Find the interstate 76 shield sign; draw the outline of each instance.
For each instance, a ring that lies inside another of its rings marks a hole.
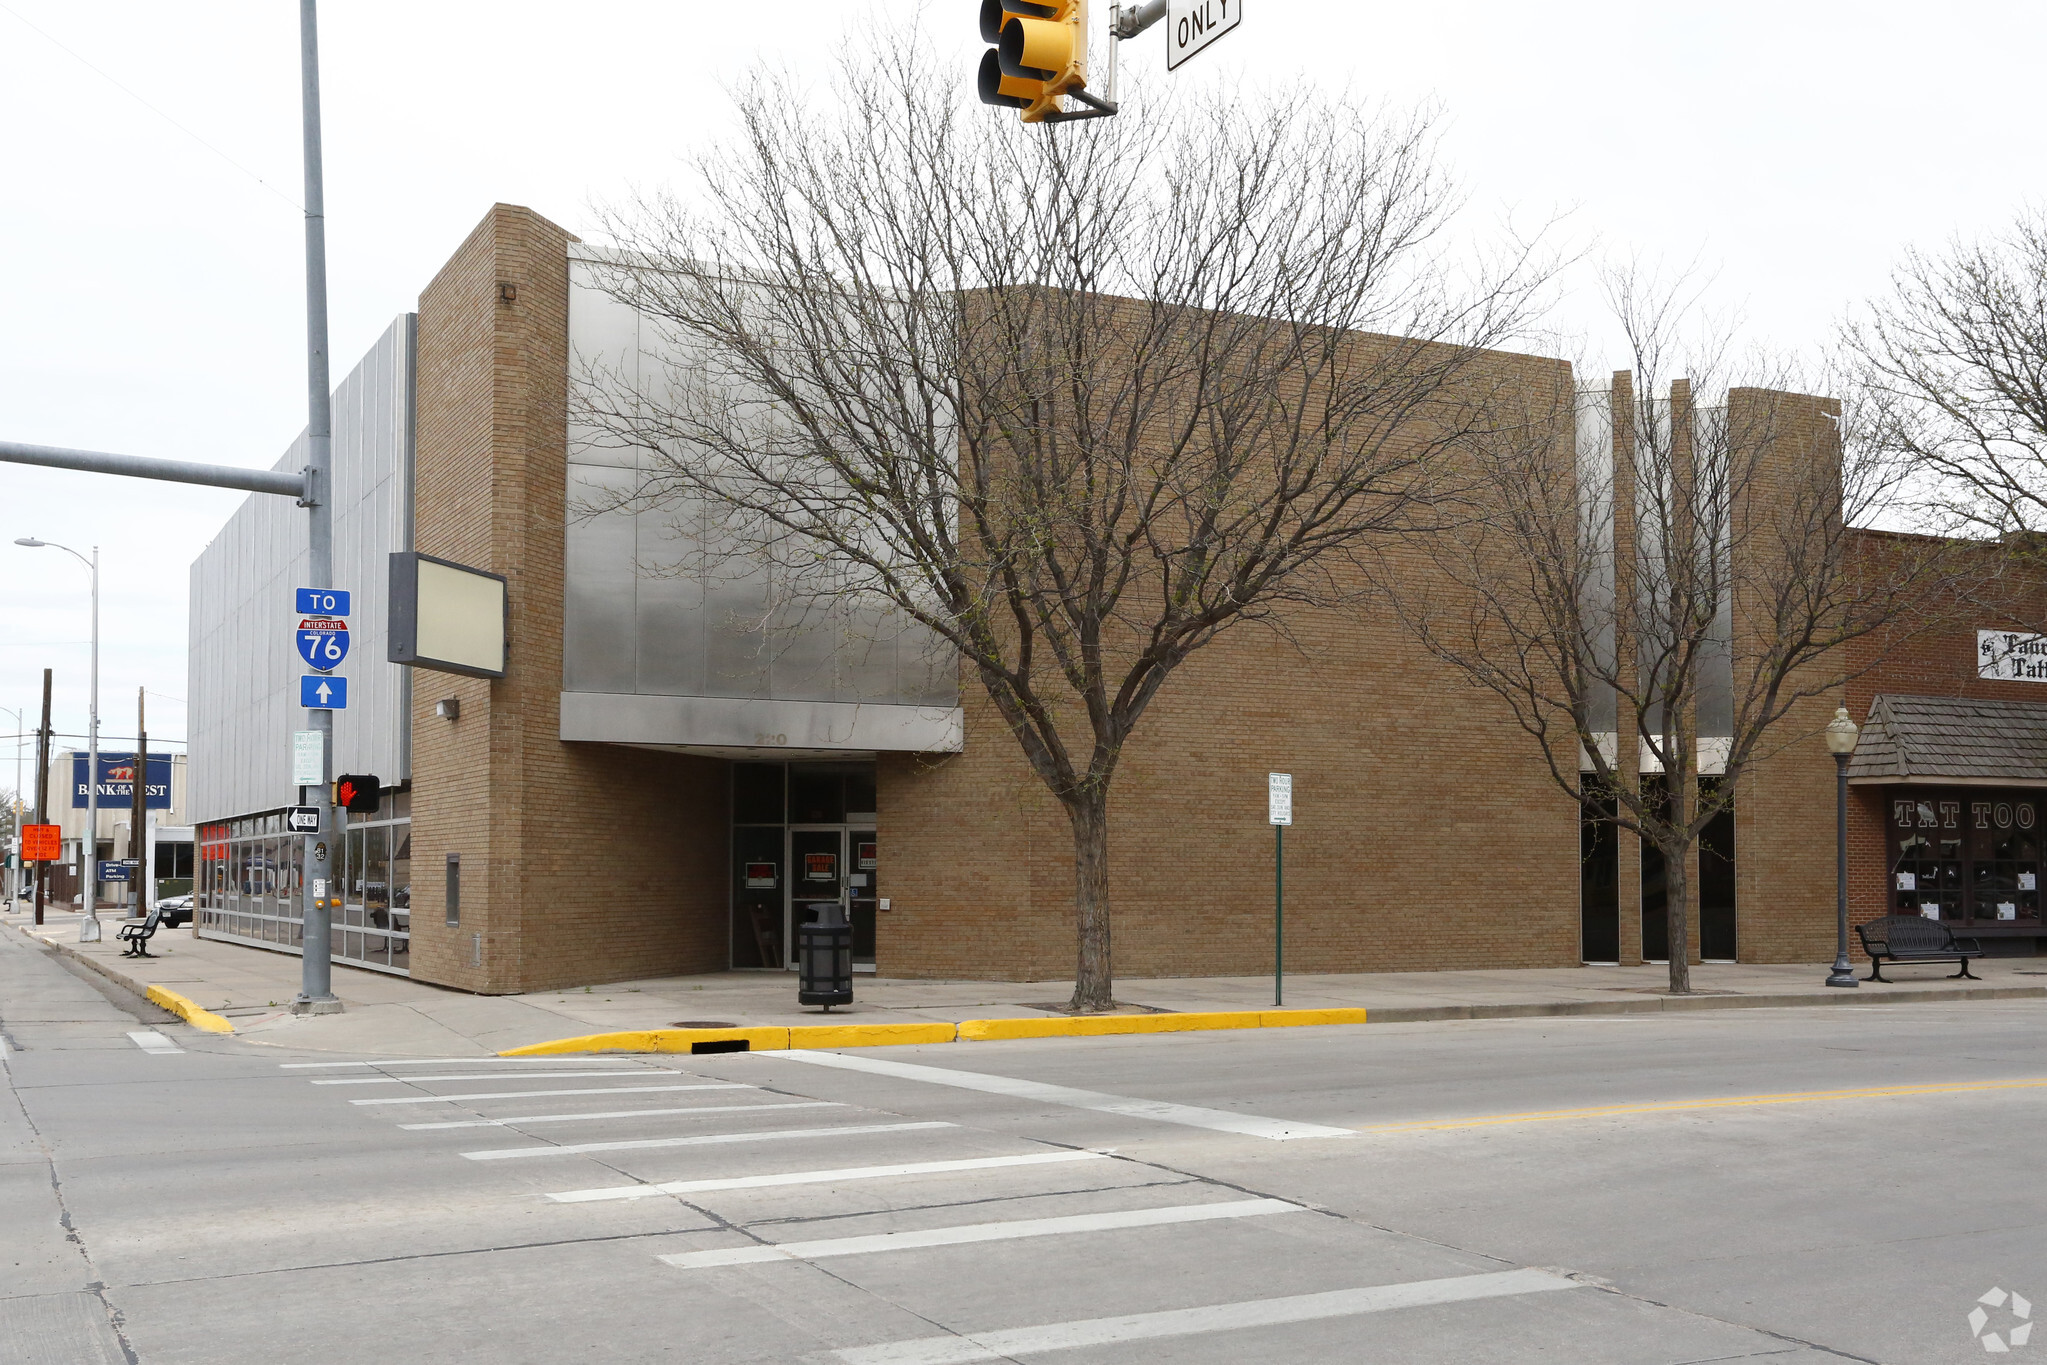
[[[322,671],[330,671],[340,665],[347,655],[350,643],[348,625],[345,620],[328,617],[306,617],[300,621],[295,638],[298,651],[309,667]]]

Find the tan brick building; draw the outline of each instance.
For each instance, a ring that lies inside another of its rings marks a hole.
[[[510,614],[505,675],[486,679],[396,667],[367,631],[351,667],[376,705],[337,717],[337,765],[378,764],[398,794],[346,838],[336,958],[475,991],[512,992],[673,973],[782,966],[805,902],[838,899],[852,911],[858,957],[885,976],[1057,979],[1073,972],[1072,845],[1067,823],[969,677],[902,621],[780,620],[747,572],[707,564],[717,519],[623,507],[635,456],[587,441],[572,425],[569,395],[592,364],[635,364],[647,344],[637,319],[590,281],[591,252],[530,209],[494,207],[395,326],[403,362],[350,375],[337,406],[336,462],[385,460],[404,509],[367,529],[354,592],[371,603],[384,588],[376,552],[414,551],[504,576]],[[1288,967],[1303,972],[1554,966],[1643,959],[1643,862],[1631,840],[1584,840],[1580,816],[1498,704],[1435,661],[1388,612],[1299,612],[1288,639],[1249,628],[1226,635],[1180,670],[1145,719],[1116,779],[1111,843],[1119,975],[1258,974],[1270,968],[1273,836],[1263,809],[1267,773],[1292,772],[1297,800],[1287,846]],[[1794,728],[1803,736],[1759,770],[1709,856],[1723,859],[1700,951],[1755,961],[1821,961],[1833,951],[1833,766],[1817,735],[1833,708],[1815,700]],[[217,699],[236,685],[194,661],[195,811],[204,845],[201,933],[290,951],[295,942],[294,852],[266,824],[289,796],[279,777],[223,755],[263,749],[234,737],[254,722]],[[230,620],[275,610],[231,585],[285,571],[220,559],[194,565],[194,653]],[[1858,895],[1874,909],[1888,868],[1874,846],[1857,863]],[[401,419],[350,445],[349,424],[389,410]],[[1972,687],[1937,650],[1926,665],[1960,696]],[[1525,371],[1569,379],[1563,362],[1505,357]],[[1818,431],[1829,405],[1800,399],[1800,421]]]

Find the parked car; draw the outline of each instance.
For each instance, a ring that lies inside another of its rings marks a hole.
[[[193,897],[189,894],[163,898],[158,903],[161,912],[160,923],[162,927],[178,927],[191,924],[193,916]]]

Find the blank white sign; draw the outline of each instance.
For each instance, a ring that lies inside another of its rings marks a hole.
[[[421,559],[418,564],[416,652],[426,658],[498,674],[504,670],[505,584],[497,578]]]

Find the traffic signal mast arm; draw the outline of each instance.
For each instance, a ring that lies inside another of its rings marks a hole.
[[[1168,11],[1168,0],[1148,0],[1143,4],[1128,6],[1111,6],[1110,37],[1121,40],[1134,37],[1165,17]]]

